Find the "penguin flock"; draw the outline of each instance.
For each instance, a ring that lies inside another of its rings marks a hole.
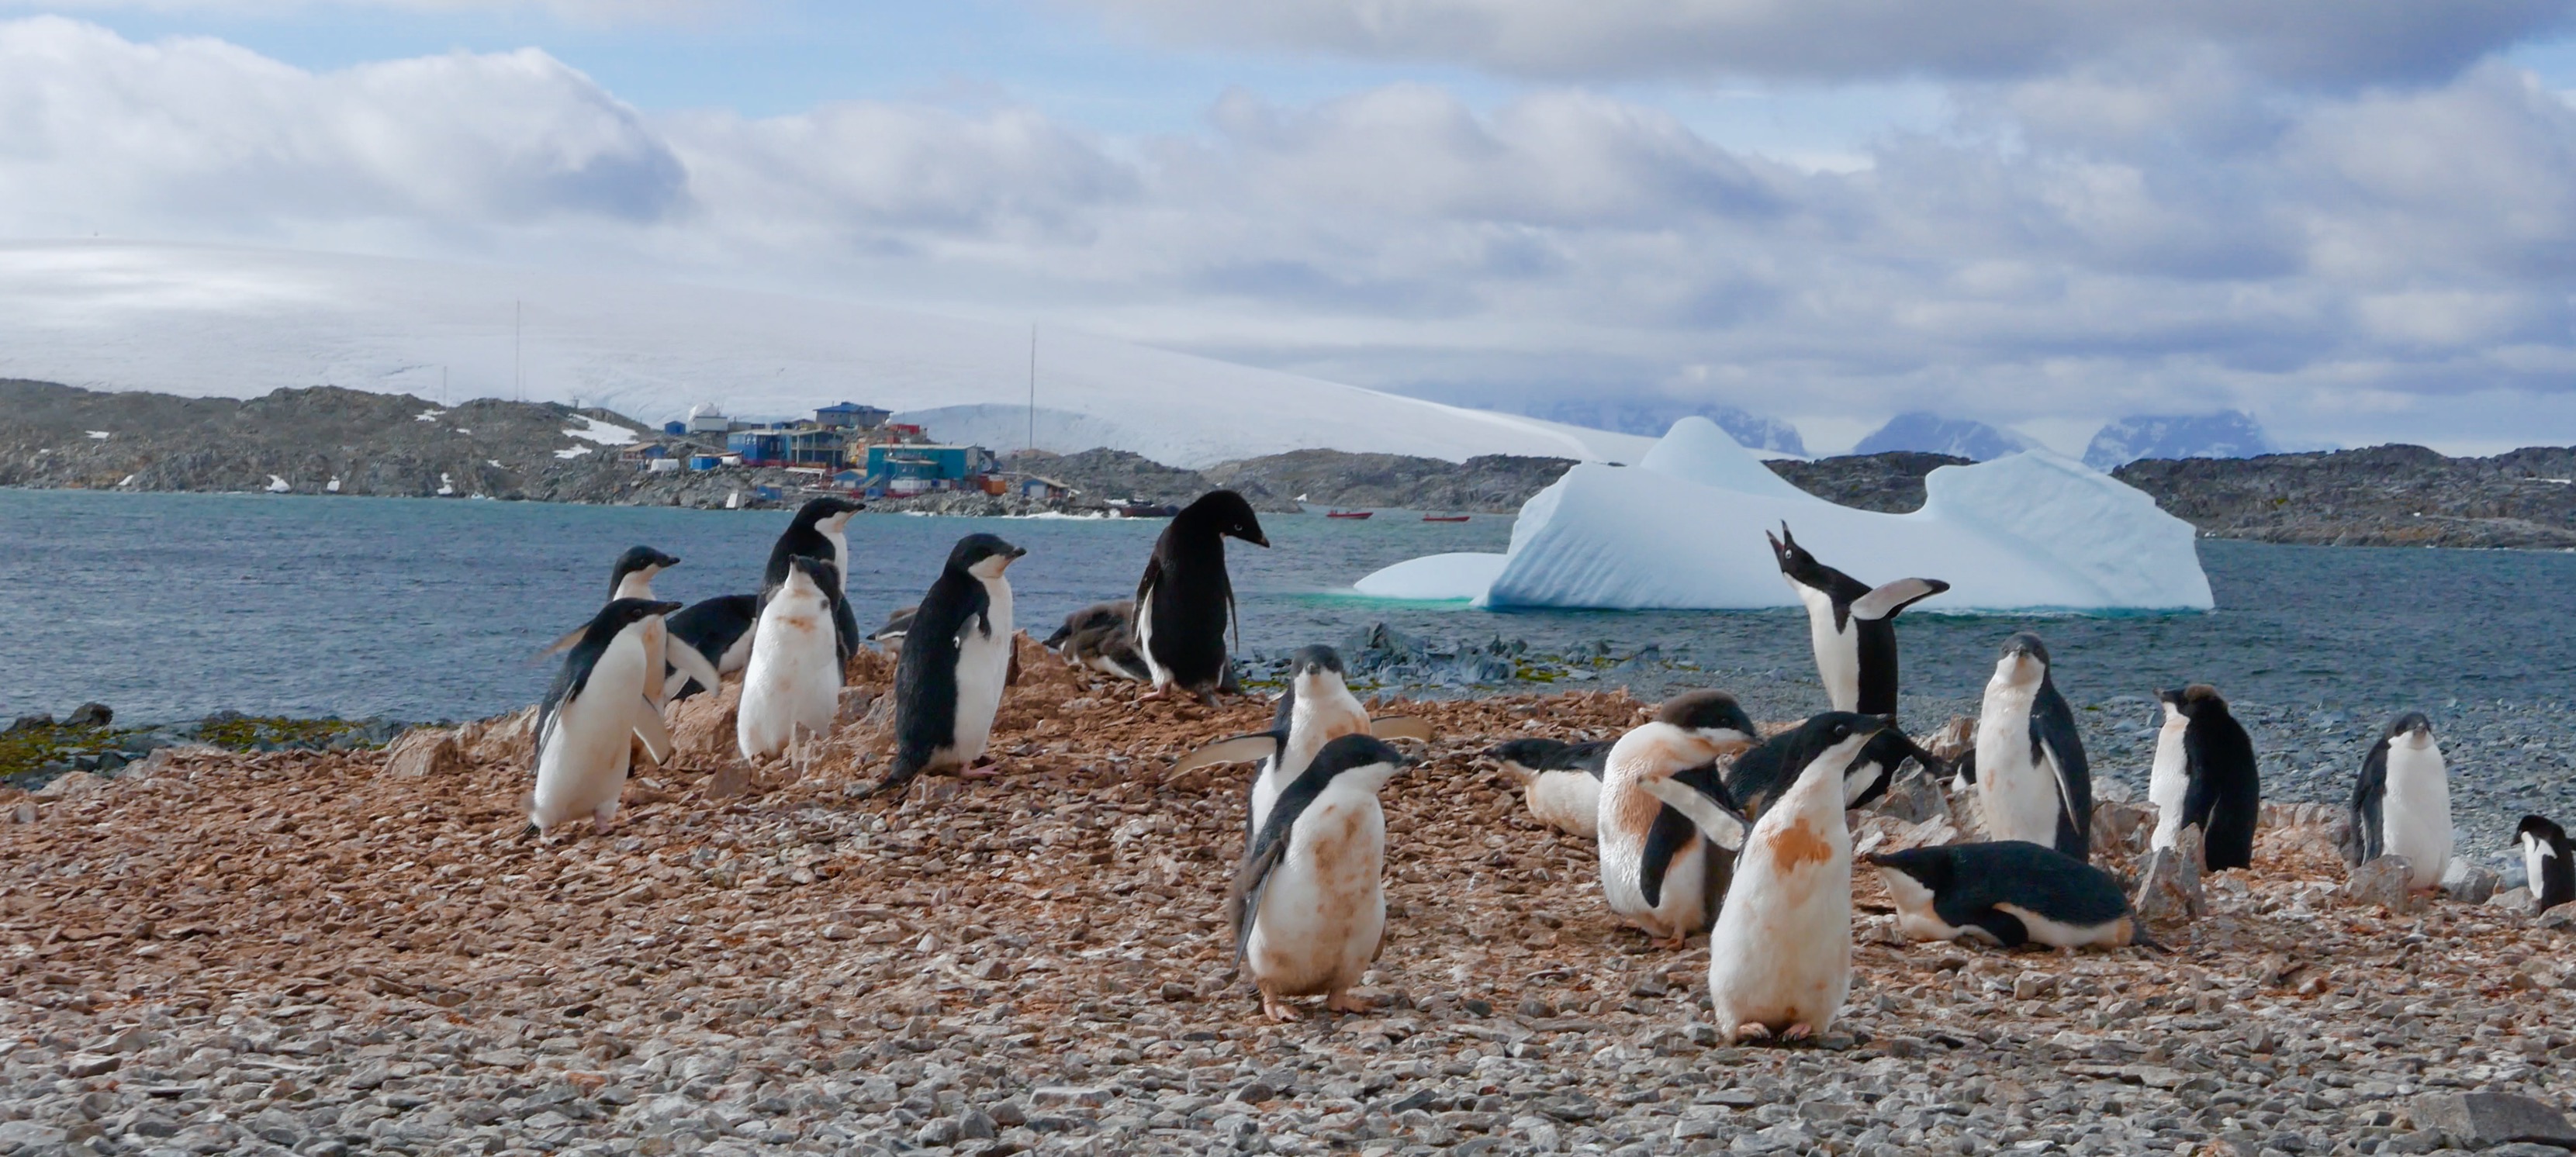
[[[1766,736],[1733,696],[1712,689],[1679,693],[1624,733],[1577,742],[1516,738],[1485,753],[1519,787],[1534,819],[1594,844],[1608,913],[1667,949],[1708,934],[1710,1007],[1728,1040],[1812,1039],[1838,1017],[1851,986],[1853,845],[1848,813],[1886,793],[1906,764],[1966,794],[1983,841],[1868,853],[1906,940],[2160,950],[2113,876],[2090,862],[2094,785],[2075,714],[2055,683],[2046,642],[2026,631],[2003,641],[1969,742],[1948,762],[1911,740],[1898,724],[1898,614],[1949,589],[1942,580],[1907,577],[1873,586],[1824,564],[1783,527],[1768,539],[1783,577],[1806,610],[1825,703],[1817,714]],[[736,745],[745,761],[794,760],[835,728],[847,661],[866,642],[896,651],[891,760],[871,792],[901,790],[929,771],[982,776],[994,720],[1013,675],[1014,604],[1007,570],[1027,552],[989,533],[960,538],[922,598],[864,636],[848,599],[848,524],[859,503],[824,497],[806,503],[772,547],[759,591],[683,605],[654,598],[650,580],[679,559],[641,546],[616,560],[607,604],[555,646],[565,657],[535,716],[535,780],[525,812],[540,839],[583,817],[606,830],[633,764],[670,759],[669,707],[741,673]],[[1174,774],[1246,762],[1244,840],[1224,906],[1240,969],[1269,1019],[1297,1020],[1295,998],[1321,996],[1328,1011],[1363,1011],[1352,991],[1384,947],[1386,824],[1379,795],[1416,760],[1394,744],[1433,738],[1422,719],[1371,715],[1349,689],[1340,656],[1327,646],[1297,650],[1267,730],[1207,740],[1175,763]],[[1218,489],[1180,510],[1154,543],[1132,596],[1076,610],[1040,645],[1070,665],[1136,683],[1139,701],[1179,697],[1207,705],[1239,689],[1231,653],[1238,618],[1224,540],[1269,546],[1255,511],[1238,493]],[[2262,795],[2253,743],[2214,686],[2193,684],[2158,693],[2163,719],[2149,773],[2156,853],[2179,849],[2194,828],[2207,871],[2248,868]],[[2356,776],[2343,858],[2405,857],[2410,888],[2437,888],[2453,845],[2445,765],[2429,719],[2411,712],[2390,723]],[[2516,833],[2533,890],[2545,906],[2576,899],[2576,849],[2558,824],[2528,815]]]

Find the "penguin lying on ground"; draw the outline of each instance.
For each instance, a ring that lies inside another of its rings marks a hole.
[[[2576,899],[2576,858],[2571,858],[2570,839],[2559,825],[2539,815],[2526,815],[2517,826],[2517,840],[2523,850],[2528,887],[2536,897],[2540,909],[2544,910]]]
[[[829,561],[803,555],[791,557],[788,578],[764,597],[737,715],[737,744],[743,759],[755,762],[782,753],[804,736],[828,736],[836,716],[843,668],[838,650],[831,592],[838,580]]]
[[[2038,636],[2024,631],[2008,638],[1985,693],[1972,754],[1973,776],[1986,835],[1995,840],[2024,840],[2049,846],[2078,860],[2088,859],[2092,804],[2089,766],[2071,707],[2053,684],[2048,653]]]
[[[891,612],[883,625],[876,631],[867,636],[867,640],[896,650],[908,631],[918,609],[918,605],[903,607]]]
[[[1893,620],[1906,607],[1950,589],[1945,581],[1917,578],[1898,579],[1875,589],[1823,563],[1796,543],[1784,521],[1778,538],[1766,534],[1783,575],[1808,611],[1814,655],[1833,710],[1879,715],[1893,720],[1898,707],[1898,655]]]
[[[1799,728],[1776,735],[1739,756],[1727,769],[1723,777],[1731,797],[1750,816],[1757,819],[1797,781],[1812,753],[1805,745],[1813,741]],[[1884,794],[1901,764],[1919,749],[1892,723],[1872,738],[1845,773],[1845,808],[1860,808]],[[1925,766],[1937,775],[1937,763]]]
[[[1523,738],[1498,745],[1486,753],[1523,786],[1526,803],[1535,818],[1562,831],[1589,839],[1597,839],[1599,794],[1607,758],[1615,740],[1598,740],[1572,744],[1548,738]]]
[[[1742,836],[1731,883],[1710,935],[1709,983],[1714,1026],[1728,1041],[1778,1036],[1795,1041],[1826,1031],[1849,995],[1851,946],[1851,848],[1844,822],[1845,773],[1873,736],[1889,725],[1877,716],[1830,711],[1800,724],[1798,751],[1811,752],[1790,789]],[[1690,815],[1702,838],[1720,846],[1730,841],[1741,815],[1704,806]],[[1679,807],[1697,784],[1667,780],[1646,784],[1646,791]]]
[[[903,642],[893,688],[897,748],[887,776],[872,791],[900,789],[923,771],[945,767],[969,767],[984,754],[1009,673],[1013,631],[1013,595],[1004,571],[1027,552],[991,534],[977,533],[960,538],[924,599]]]
[[[2452,854],[2453,832],[2445,763],[2426,715],[2410,711],[2393,721],[2366,755],[2356,782],[2342,851],[2347,864],[2358,865],[2386,854],[2406,857],[2410,866],[2409,887],[2420,891],[2438,888]]]
[[[1198,748],[1174,765],[1173,775],[1215,764],[1259,760],[1261,764],[1247,790],[1247,834],[1258,833],[1276,799],[1328,742],[1349,735],[1373,735],[1382,739],[1403,738],[1429,740],[1432,734],[1422,720],[1405,716],[1371,717],[1347,688],[1342,660],[1332,647],[1311,644],[1292,655],[1290,684],[1276,704],[1271,730],[1228,737]]]
[[[1136,591],[1134,620],[1137,648],[1150,671],[1152,688],[1143,698],[1158,699],[1175,689],[1195,696],[1211,707],[1230,670],[1226,634],[1236,609],[1222,539],[1231,536],[1266,548],[1269,544],[1249,503],[1232,490],[1217,490],[1204,495],[1179,512],[1158,538]]]
[[[1044,645],[1057,652],[1068,664],[1136,681],[1151,681],[1151,672],[1136,647],[1132,622],[1134,603],[1128,599],[1094,604],[1072,613]]]
[[[1072,657],[1064,649],[1067,642],[1076,634],[1124,626],[1131,621],[1134,604],[1131,600],[1115,600],[1092,604],[1068,614],[1060,625],[1041,645],[1072,661]]]
[[[2250,867],[2252,847],[2260,808],[2259,774],[2250,737],[2230,714],[2225,700],[2209,685],[2197,684],[2166,693],[2174,711],[2184,719],[2180,742],[2185,788],[2175,831],[2197,824],[2204,832],[2203,859],[2208,871]],[[2158,836],[2162,836],[2163,820],[2160,815]],[[2434,867],[2437,882],[2441,864]],[[2151,776],[2151,798],[2156,786]]]
[[[1898,931],[1913,940],[1955,940],[1967,935],[2011,948],[2031,941],[2063,949],[2091,946],[2155,945],[2133,913],[2118,881],[2102,869],[2025,840],[1917,848],[1864,856],[1877,871],[1896,907]]]
[[[753,629],[761,609],[758,595],[727,595],[703,600],[666,619],[666,629],[676,644],[695,653],[719,675],[736,673],[747,667],[754,639]],[[679,685],[671,690],[671,698],[677,699],[713,689],[714,685],[682,672],[675,653],[671,679]]]
[[[1348,994],[1383,947],[1385,916],[1383,889],[1384,817],[1377,797],[1381,787],[1411,761],[1388,744],[1369,735],[1347,735],[1326,744],[1287,788],[1249,844],[1229,893],[1227,910],[1242,971],[1259,987],[1264,1014],[1281,1022],[1299,1019],[1286,997],[1324,993],[1328,1011],[1365,1012],[1369,1006]]]
[[[1607,754],[1596,814],[1596,836],[1604,894],[1613,913],[1666,947],[1677,947],[1690,936],[1707,928],[1725,892],[1731,863],[1722,849],[1713,848],[1685,814],[1672,808],[1647,789],[1648,783],[1712,764],[1719,757],[1740,752],[1754,743],[1755,727],[1732,696],[1713,691],[1685,693],[1663,703],[1652,720],[1625,733]]]
[[[846,525],[853,514],[865,508],[862,504],[842,498],[825,496],[807,500],[777,539],[764,570],[763,595],[787,581],[791,558],[799,556],[818,558],[831,564],[838,578],[828,593],[833,601],[831,616],[836,629],[837,656],[844,661],[856,654],[861,637],[855,618],[847,602],[846,589],[850,571],[850,554],[846,539]]]
[[[529,821],[543,837],[563,822],[587,814],[601,830],[613,819],[631,762],[633,740],[639,737],[657,758],[666,755],[672,744],[648,696],[659,691],[659,656],[648,653],[646,623],[680,608],[678,603],[619,598],[602,607],[570,651],[539,707],[535,729],[536,783],[529,800]]]

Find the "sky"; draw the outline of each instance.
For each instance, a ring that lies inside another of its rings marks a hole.
[[[2454,453],[2576,442],[2576,0],[1590,0],[944,0],[940,4],[739,0],[0,0],[0,237],[177,240],[505,263],[852,298],[985,319],[1038,322],[1444,400],[1526,409],[1568,400],[1733,406],[1794,422],[1814,450],[1843,449],[1895,412],[1922,409],[2006,425],[2071,450],[2110,417],[2245,409],[2287,444],[2427,443]]]

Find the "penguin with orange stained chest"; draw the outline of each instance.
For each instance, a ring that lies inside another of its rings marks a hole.
[[[1627,732],[1613,745],[1605,761],[1596,814],[1596,836],[1604,895],[1613,913],[1664,945],[1676,946],[1709,926],[1727,889],[1729,861],[1722,849],[1711,846],[1686,816],[1647,791],[1646,784],[1689,772],[1715,782],[1717,758],[1742,751],[1754,744],[1755,726],[1733,697],[1713,690],[1680,694],[1662,705],[1652,720]]]

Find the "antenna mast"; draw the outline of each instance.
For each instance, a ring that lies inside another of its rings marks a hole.
[[[1037,353],[1037,324],[1032,322],[1031,332],[1028,395],[1028,450],[1034,452],[1035,401]]]

